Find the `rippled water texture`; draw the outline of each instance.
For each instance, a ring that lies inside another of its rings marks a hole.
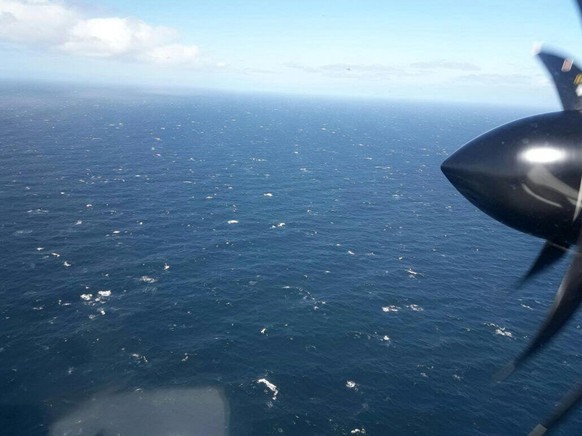
[[[230,434],[444,434],[526,434],[582,374],[580,319],[574,320],[556,342],[506,382],[494,384],[490,377],[522,349],[545,315],[566,265],[562,264],[518,293],[510,288],[534,258],[542,242],[499,225],[474,208],[450,187],[438,168],[443,159],[469,139],[497,125],[533,112],[481,107],[204,94],[185,97],[119,93],[3,90],[6,97],[0,107],[0,393],[0,425],[10,434],[65,434],[80,419],[93,434],[126,430],[125,423],[101,420],[100,413],[123,418],[152,415],[152,403],[176,411],[175,424],[194,425],[180,411],[184,403],[206,417],[208,410],[229,421]],[[556,434],[574,434],[582,424],[582,415],[578,409]]]

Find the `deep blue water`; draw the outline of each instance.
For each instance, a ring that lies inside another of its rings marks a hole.
[[[229,428],[232,435],[388,434],[451,435],[526,434],[582,374],[580,318],[575,319],[553,344],[503,384],[494,383],[491,376],[523,348],[544,317],[565,268],[564,263],[518,292],[510,288],[532,262],[543,242],[506,228],[476,210],[450,186],[438,168],[444,158],[471,138],[504,122],[535,113],[526,109],[265,96],[211,94],[168,96],[133,92],[38,90],[1,90],[0,105],[0,423],[4,434],[49,434],[55,423],[98,396],[211,386],[222,391],[230,409]],[[582,424],[582,413],[578,409],[555,434],[576,434]]]

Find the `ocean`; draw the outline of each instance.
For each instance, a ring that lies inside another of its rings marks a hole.
[[[543,242],[505,227],[483,214],[457,193],[440,172],[439,163],[468,140],[505,122],[536,113],[533,109],[434,103],[204,92],[182,95],[85,88],[3,86],[0,93],[0,430],[5,435],[80,435],[147,434],[181,434],[180,426],[193,428],[206,417],[224,417],[230,435],[523,435],[550,414],[556,402],[582,375],[582,318],[575,318],[553,343],[505,382],[494,383],[492,376],[523,349],[545,316],[566,267],[565,261],[518,292],[513,287],[535,258]],[[582,414],[578,408],[554,433],[561,436],[580,433]],[[212,434],[208,422],[197,434]],[[183,416],[196,409],[198,418]]]

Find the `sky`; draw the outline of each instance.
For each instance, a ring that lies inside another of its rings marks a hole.
[[[574,58],[582,54],[582,26],[574,0],[406,0],[193,0],[189,1],[119,0],[0,0],[0,82],[33,81],[72,84],[133,86],[178,92],[203,89],[242,92],[279,92],[300,94],[401,99],[495,103],[559,108],[559,102],[545,71],[532,53],[532,46],[542,43],[543,47]]]

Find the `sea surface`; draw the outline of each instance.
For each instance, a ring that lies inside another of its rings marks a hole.
[[[110,435],[120,427],[123,417],[146,419],[156,407],[143,411],[144,396],[162,394],[161,407],[185,401],[201,408],[223,404],[230,435],[523,435],[550,414],[556,402],[582,375],[582,319],[578,316],[550,346],[503,383],[494,383],[492,376],[523,349],[544,318],[567,265],[563,262],[518,292],[512,286],[534,260],[543,242],[498,224],[463,199],[440,173],[440,163],[463,143],[497,125],[537,112],[531,109],[393,101],[353,100],[204,92],[183,96],[120,90],[4,87],[0,93],[0,427],[5,435]],[[582,414],[579,408],[558,428],[557,435],[580,434]],[[191,425],[186,416],[164,412],[169,423]],[[205,395],[219,393],[222,403],[207,401]]]

